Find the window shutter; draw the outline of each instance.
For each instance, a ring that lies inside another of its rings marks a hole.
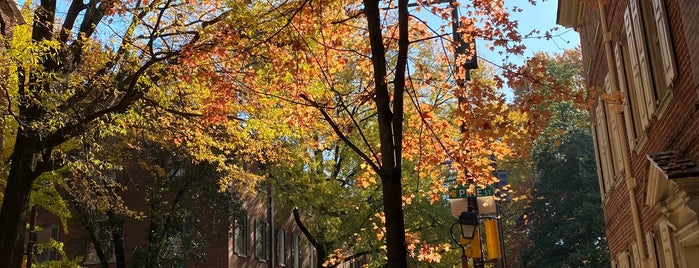
[[[625,67],[623,61],[623,54],[621,50],[621,44],[616,45],[614,50],[616,62],[616,66],[618,77],[619,86],[619,90],[625,95],[624,104],[624,112],[625,124],[629,148],[634,148],[636,141],[636,137],[635,128],[633,122],[633,117],[631,108],[632,102],[631,95],[627,87],[626,80],[626,76]]]
[[[611,161],[609,153],[609,144],[607,132],[607,127],[605,117],[604,104],[600,101],[596,109],[598,135],[600,146],[600,162],[602,166],[602,171],[604,183],[606,191],[609,191],[611,188],[611,182],[613,175],[611,174],[613,171],[611,167]]]
[[[619,253],[617,259],[618,257],[618,266],[616,267],[623,268],[630,268],[629,261],[629,256],[628,252],[624,251],[626,252]]]
[[[624,22],[630,58],[633,80],[633,88],[628,91],[633,90],[635,96],[634,100],[637,105],[642,129],[646,129],[649,123],[647,110],[646,106],[645,97],[641,75],[641,70],[636,47],[637,46],[634,35],[634,31],[630,14],[630,10],[627,8],[624,14]]]
[[[656,254],[654,236],[652,231],[647,233],[646,234],[646,244],[648,252],[649,263],[648,268],[657,268]]]
[[[668,23],[663,3],[659,0],[652,0],[659,41],[664,71],[665,73],[666,86],[672,86],[676,73],[672,44]]]
[[[631,16],[634,34],[634,38],[636,46],[636,50],[640,71],[641,85],[640,89],[643,90],[645,97],[645,106],[647,109],[647,115],[649,120],[655,110],[655,98],[650,75],[649,68],[648,58],[645,45],[644,30],[641,15],[637,0],[631,0],[630,3]]]
[[[607,192],[605,187],[604,178],[602,171],[601,157],[600,153],[601,151],[598,134],[599,135],[598,128],[596,122],[591,124],[594,148],[595,152],[596,160],[596,167],[598,178],[598,182],[601,194],[602,202],[604,202],[606,193]]]
[[[664,259],[666,267],[674,267],[674,259],[673,240],[671,232],[671,227],[670,223],[666,220],[662,220],[659,224],[659,228]]]
[[[634,242],[631,246],[631,262],[630,260],[631,263],[634,268],[642,268],[642,264],[641,266],[643,260],[640,257],[638,244]]]
[[[623,164],[622,160],[620,142],[621,142],[620,137],[618,133],[619,130],[617,126],[616,118],[615,104],[611,103],[607,103],[605,106],[606,110],[606,118],[608,134],[609,139],[608,140],[610,151],[610,161],[613,161],[613,167],[609,170],[612,174],[612,178],[617,178],[615,177],[623,171]],[[611,89],[611,82],[608,74],[605,78],[604,86],[605,92],[611,96],[613,93]]]

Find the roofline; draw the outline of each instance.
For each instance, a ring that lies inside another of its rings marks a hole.
[[[582,13],[582,1],[578,0],[558,0],[558,5],[556,23],[563,26],[567,28],[578,28]]]

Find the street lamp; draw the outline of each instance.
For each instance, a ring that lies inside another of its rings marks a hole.
[[[451,237],[454,242],[462,248],[462,268],[468,268],[468,258],[470,257],[474,259],[474,267],[483,267],[480,260],[481,256],[480,240],[478,236],[478,229],[480,224],[478,212],[475,212],[473,206],[469,206],[468,209],[460,214],[457,222],[453,223],[451,227]],[[461,236],[458,240],[454,235],[453,228],[458,224],[461,231]]]
[[[461,232],[461,237],[465,239],[473,239],[474,236],[479,225],[479,217],[478,213],[474,212],[472,207],[469,207],[467,211],[461,213],[457,222],[460,226]]]

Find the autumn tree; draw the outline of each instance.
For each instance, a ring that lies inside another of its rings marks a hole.
[[[580,266],[589,265],[594,267],[608,265],[603,229],[602,215],[596,178],[594,154],[586,109],[588,94],[595,94],[594,90],[586,90],[581,74],[581,56],[579,48],[552,55],[538,53],[525,64],[521,72],[527,74],[515,83],[515,102],[536,103],[528,112],[537,114],[538,120],[527,126],[541,129],[542,134],[535,140],[530,154],[509,160],[504,165],[513,176],[510,198],[504,207],[504,220],[506,232],[506,244],[509,248],[508,264],[527,267],[554,266]]]
[[[371,260],[373,264],[384,262],[382,249],[384,232],[380,189],[372,172],[355,153],[340,140],[325,144],[325,149],[312,151],[305,146],[298,146],[301,155],[310,154],[308,158],[300,157],[293,160],[267,167],[270,173],[268,180],[272,185],[276,210],[292,210],[297,224],[305,234],[310,244],[316,249],[318,266],[335,267],[344,262],[357,259]],[[430,191],[430,180],[419,176],[414,163],[408,162],[407,166],[413,171],[406,174],[406,196],[405,203],[408,261],[412,266],[421,263],[447,263],[443,257],[448,252],[449,244],[448,224],[454,221],[445,202],[433,203],[421,193]]]
[[[552,128],[565,131],[562,135],[542,141],[541,145],[536,147],[533,157],[536,163],[537,178],[532,189],[532,199],[530,207],[526,211],[527,231],[532,243],[522,254],[522,261],[525,267],[557,266],[579,266],[602,267],[609,265],[603,218],[597,185],[595,157],[589,128],[572,128],[562,123],[576,121],[573,117],[587,119],[586,113],[575,113],[568,104],[557,105],[556,117],[562,121],[561,124],[553,124]]]
[[[222,147],[211,135],[198,135],[202,127],[187,127],[176,132],[172,142],[201,149],[196,160],[209,159],[219,168],[243,174],[239,166],[226,161],[231,151],[248,151],[246,161],[263,163],[283,156],[268,148],[280,148],[283,142],[312,143],[316,129],[330,130],[332,134],[319,138],[342,141],[371,171],[380,190],[386,255],[388,267],[407,267],[406,226],[404,214],[406,164],[413,161],[420,177],[430,180],[428,191],[417,191],[418,196],[437,201],[446,189],[439,165],[450,159],[459,184],[487,184],[494,181],[490,158],[513,154],[512,145],[526,145],[524,136],[513,134],[529,121],[525,112],[513,112],[497,89],[503,86],[506,77],[522,74],[513,70],[491,80],[464,84],[467,72],[462,64],[476,53],[472,48],[475,38],[505,53],[522,53],[521,38],[508,14],[519,9],[507,9],[501,0],[443,3],[369,0],[363,1],[205,1],[198,3],[183,0],[70,2],[63,17],[57,15],[57,1],[45,0],[32,10],[33,23],[1,54],[11,62],[10,74],[2,84],[10,103],[7,113],[16,124],[10,134],[16,141],[9,158],[10,165],[0,219],[0,266],[16,267],[20,259],[30,186],[42,174],[68,164],[83,153],[73,140],[90,136],[95,125],[113,125],[138,104],[159,107],[162,112],[204,118],[214,130],[224,126],[234,139]],[[226,176],[232,180],[219,182],[220,186],[241,185],[253,176]],[[456,36],[450,29],[454,7],[464,12],[454,20]],[[432,24],[419,17],[428,13],[442,23]],[[439,65],[439,72],[424,72],[427,63]],[[461,41],[469,46],[454,58],[454,47],[461,47]],[[266,142],[249,142],[251,137]]]
[[[389,267],[407,267],[406,228],[403,209],[405,169],[402,163],[420,160],[421,175],[430,179],[431,190],[418,194],[433,197],[435,202],[445,190],[437,165],[449,159],[454,159],[453,169],[460,170],[458,180],[461,185],[469,181],[485,184],[493,181],[489,160],[492,155],[502,156],[511,152],[506,146],[511,140],[501,138],[507,127],[507,106],[502,95],[497,94],[495,89],[502,84],[502,77],[491,84],[476,84],[457,88],[456,79],[464,79],[466,71],[460,64],[475,53],[470,49],[467,55],[459,55],[456,65],[452,59],[455,42],[446,31],[450,18],[434,28],[414,14],[424,8],[438,17],[449,18],[454,7],[445,3],[425,3],[409,4],[407,0],[384,4],[380,1],[348,2],[303,1],[286,3],[268,8],[277,16],[291,15],[286,23],[287,27],[269,35],[264,31],[256,32],[259,36],[270,36],[271,43],[260,44],[250,58],[239,58],[235,61],[216,64],[209,73],[217,73],[219,81],[225,81],[232,95],[246,95],[256,91],[258,96],[275,96],[284,102],[277,104],[276,108],[283,108],[289,103],[301,104],[288,110],[289,122],[301,127],[317,124],[319,116],[333,131],[335,138],[345,143],[379,179],[385,232],[386,257]],[[467,43],[473,43],[474,38],[486,39],[491,45],[505,47],[506,52],[517,53],[523,49],[515,43],[520,39],[514,28],[517,24],[509,20],[508,11],[501,1],[480,1],[475,3],[463,3],[460,8],[466,11],[457,28]],[[426,56],[423,61],[441,64],[442,71],[431,77],[423,73],[419,61]],[[193,73],[212,62],[205,55],[192,55]],[[445,103],[459,109],[450,120],[436,115]],[[237,42],[241,36],[245,43],[257,40],[239,33],[230,33]],[[411,49],[422,46],[432,46],[430,53]],[[235,50],[239,43],[228,43],[222,49]],[[409,75],[408,65],[416,67],[416,72]],[[407,109],[415,109],[410,118],[405,115]],[[460,106],[457,101],[460,97],[465,102]]]
[[[226,8],[221,8],[221,3],[214,1],[196,3],[181,1],[70,1],[65,12],[58,13],[58,1],[48,0],[39,2],[24,14],[29,21],[28,25],[15,27],[14,39],[4,44],[9,48],[0,52],[4,66],[8,66],[8,75],[2,76],[2,91],[7,100],[7,109],[2,111],[10,128],[4,134],[13,144],[3,162],[10,164],[4,176],[6,182],[0,218],[0,267],[19,267],[23,249],[23,240],[32,185],[41,175],[65,166],[86,155],[78,140],[98,134],[91,130],[100,125],[113,125],[120,115],[128,114],[136,103],[160,107],[162,112],[205,118],[216,107],[214,102],[201,102],[196,106],[187,106],[191,98],[212,100],[215,94],[206,94],[201,89],[208,86],[177,79],[175,67],[182,63],[181,59],[185,51],[208,51],[215,40],[202,38],[213,25],[224,20],[248,16],[245,3],[226,3]],[[185,128],[173,142],[191,144],[192,139],[203,139]],[[235,170],[235,163],[225,163],[225,153],[210,157],[217,159],[216,166],[224,169]],[[207,138],[204,144],[213,145],[212,138]],[[220,151],[232,150],[227,144]],[[199,157],[212,156],[202,153]]]
[[[111,126],[107,129],[98,128],[99,137],[83,141],[90,143],[89,150],[92,156],[85,161],[72,162],[64,175],[64,195],[73,208],[73,216],[83,229],[102,265],[106,268],[112,251],[118,267],[126,267],[127,262],[138,267],[160,267],[191,261],[201,261],[206,259],[207,239],[219,232],[229,230],[235,216],[240,214],[241,202],[235,187],[228,187],[222,191],[219,182],[228,180],[222,177],[229,175],[225,170],[219,170],[215,163],[197,159],[197,154],[187,147],[172,142],[177,135],[175,130],[183,127],[183,122],[188,122],[190,130],[195,128],[192,118],[185,120],[171,114],[159,114],[151,107],[141,107],[125,117],[152,118],[146,121],[122,118],[126,132],[121,132],[119,127]],[[121,237],[129,232],[124,227],[135,221],[145,221],[147,228],[144,247],[127,248]],[[125,253],[133,252],[133,259],[126,259]],[[225,136],[219,135],[220,141],[225,144]],[[169,120],[167,127],[162,124]]]

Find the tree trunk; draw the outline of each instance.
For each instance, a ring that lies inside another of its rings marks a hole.
[[[316,260],[316,267],[322,267],[322,264],[326,261],[327,257],[327,251],[325,247],[319,243],[306,227],[301,220],[299,213],[298,208],[294,208],[292,212],[293,213],[294,221],[306,238],[316,250],[317,257]]]
[[[386,242],[388,263],[387,267],[395,268],[402,267],[407,267],[407,251],[405,243],[405,231],[402,203],[402,198],[401,183],[400,179],[397,180],[393,179],[383,180],[383,201],[386,224]]]
[[[37,166],[37,163],[33,163],[33,149],[37,139],[33,138],[25,134],[20,125],[13,153],[10,159],[11,164],[4,195],[2,206],[0,210],[0,267],[20,267],[24,248],[23,244],[27,217],[27,212],[32,183],[37,177],[41,173],[33,169]]]
[[[117,268],[126,268],[126,262],[124,249],[123,242],[123,222],[118,224],[116,228],[113,231],[112,235],[112,239],[114,247],[115,256]]]
[[[405,228],[402,205],[402,150],[403,98],[405,82],[405,70],[407,61],[408,37],[408,19],[407,0],[399,0],[399,43],[398,58],[394,72],[393,94],[389,92],[386,54],[382,32],[383,28],[378,0],[364,0],[365,12],[369,34],[371,49],[375,88],[375,101],[377,109],[379,130],[381,158],[381,164],[377,173],[381,178],[386,232],[387,268],[400,268],[407,267],[407,252],[405,240]]]

